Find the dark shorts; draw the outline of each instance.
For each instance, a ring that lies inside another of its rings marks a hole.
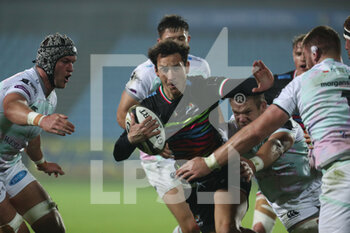
[[[221,189],[224,190],[228,190],[228,181],[227,166],[226,166],[206,177],[207,178],[192,184],[193,187],[190,195],[187,199],[187,203],[188,203],[196,221],[202,233],[205,233],[215,231],[214,210],[214,204],[198,204],[198,192],[212,192],[206,196],[208,197],[204,200],[210,203],[214,203],[214,192]],[[240,178],[240,189],[248,198],[250,192],[251,186],[251,182],[247,182]]]

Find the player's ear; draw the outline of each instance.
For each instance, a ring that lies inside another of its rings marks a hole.
[[[191,36],[189,34],[187,37],[187,43],[189,43],[191,39]]]
[[[161,38],[157,38],[157,42],[158,44],[161,40]]]
[[[186,63],[185,69],[186,67],[186,74],[188,74],[189,73],[190,63],[188,60]]]
[[[158,66],[154,66],[154,69],[157,76],[159,77],[159,73]]]
[[[322,53],[320,49],[316,46],[314,45],[310,47],[311,51],[311,57],[313,61],[314,64],[317,64],[320,59]]]

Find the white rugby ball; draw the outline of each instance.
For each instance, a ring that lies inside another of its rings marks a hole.
[[[154,131],[160,130],[160,133],[154,136],[153,136],[144,142],[137,144],[137,147],[144,152],[150,155],[156,155],[158,154],[164,149],[166,140],[165,130],[161,121],[155,113],[149,109],[143,106],[139,105],[133,105],[128,111],[125,121],[126,131],[129,132],[129,130],[131,122],[131,118],[130,113],[133,113],[135,117],[135,122],[137,123],[141,123],[149,116],[153,117],[152,118],[152,119],[156,119],[158,125],[159,125]]]

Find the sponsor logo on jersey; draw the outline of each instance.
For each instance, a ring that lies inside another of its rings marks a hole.
[[[301,214],[297,211],[293,210],[289,211],[288,210],[287,216],[289,219],[294,218],[300,215]]]
[[[286,74],[282,75],[278,75],[277,77],[279,80],[284,79],[290,79],[293,77],[289,74]]]
[[[14,185],[21,181],[27,174],[27,171],[25,170],[21,170],[23,171],[18,172],[11,180],[9,184],[10,184],[10,186]]]
[[[30,92],[22,85],[15,85],[14,88],[17,88],[22,90],[30,97],[31,97]]]
[[[321,87],[336,86],[334,87],[343,86],[350,86],[350,81],[329,81],[331,82],[327,82],[321,83]]]

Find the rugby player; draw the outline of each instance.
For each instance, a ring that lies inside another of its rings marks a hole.
[[[243,156],[247,159],[254,159],[255,156],[263,154],[271,154],[273,158],[278,158],[272,165],[263,170],[256,172],[255,176],[257,179],[261,195],[267,198],[267,204],[273,208],[272,214],[276,213],[281,221],[289,232],[296,233],[306,232],[310,233],[319,231],[317,222],[319,213],[319,208],[320,204],[319,200],[321,181],[319,173],[315,169],[311,169],[308,160],[308,149],[304,137],[303,128],[291,120],[281,128],[276,131],[270,136]],[[233,99],[229,99],[234,116],[231,118],[228,137],[230,137],[241,129],[248,125],[265,111],[268,106],[263,94],[253,96],[248,93],[245,103],[238,103]],[[258,206],[261,208],[266,211],[266,206]],[[263,202],[259,198],[257,202]],[[290,149],[286,150],[292,144]],[[267,217],[271,216],[269,212]]]
[[[150,59],[138,66],[132,73],[130,80],[126,85],[121,97],[117,112],[117,120],[119,125],[125,129],[125,116],[130,107],[141,102],[159,87],[160,81],[155,72],[154,66]],[[140,151],[141,164],[145,172],[149,182],[156,190],[160,198],[164,199],[168,199],[181,188],[181,182],[175,179],[173,175],[175,171],[174,165],[175,161],[171,158],[166,159],[160,156],[150,156]],[[191,39],[189,32],[189,25],[181,16],[175,15],[167,15],[163,17],[158,25],[158,31],[159,37],[156,41],[161,42],[165,40],[172,40],[185,45],[188,45]],[[169,200],[165,202],[167,206],[176,219],[179,224],[181,229],[173,231],[177,232],[181,230],[184,233],[193,233],[200,232],[194,218],[186,202],[184,201],[170,204]],[[210,69],[208,64],[204,59],[188,54],[188,60],[190,64],[189,75],[199,75],[206,77],[210,77]]]
[[[37,53],[35,66],[0,82],[0,204],[0,232],[22,233],[29,232],[24,220],[30,225],[35,232],[46,233],[60,233],[65,232],[65,227],[56,205],[48,194],[27,169],[21,161],[21,157],[24,150],[40,171],[57,176],[65,174],[58,164],[46,161],[41,150],[40,135],[42,130],[63,136],[74,132],[74,125],[68,121],[68,117],[62,114],[54,113],[58,101],[54,88],[65,88],[73,71],[73,64],[76,60],[77,51],[72,40],[68,36],[57,34],[48,35],[41,43]]]
[[[307,71],[305,58],[302,52],[302,41],[305,35],[306,34],[302,34],[297,36],[293,39],[292,46],[293,49],[292,52],[295,69],[286,73],[274,75],[274,83],[273,87],[268,90],[264,93],[265,98],[268,105],[272,104],[274,98],[278,97],[278,96],[283,88],[296,77]],[[256,201],[254,213],[253,224],[253,229],[258,233],[271,233],[273,229],[275,222],[276,217],[275,213],[262,193],[259,190],[256,195]],[[298,114],[294,114],[293,119],[300,124],[303,129],[305,129],[300,117]]]
[[[214,77],[206,79],[202,77],[187,77],[189,65],[187,58],[189,47],[168,40],[159,43],[149,50],[149,57],[155,66],[155,71],[162,83],[155,93],[143,101],[142,105],[154,111],[165,125],[167,137],[167,149],[171,151],[175,159],[189,159],[199,155],[205,157],[222,144],[222,137],[209,121],[209,113],[216,108],[220,99],[231,97],[239,91],[253,88],[249,83],[255,83],[254,79],[249,79],[240,84],[241,80]],[[221,232],[236,231],[251,232],[240,227],[240,223],[247,209],[247,197],[249,193],[251,183],[241,180],[241,204],[215,204],[215,211],[214,205],[206,204],[197,204],[197,191],[215,192],[213,197],[214,203],[220,202],[222,198],[232,198],[227,190],[227,168],[224,167],[213,175],[206,178],[197,183],[187,200],[202,232]],[[136,144],[145,140],[154,133],[155,122],[149,119],[139,124],[132,120],[129,133],[124,132],[115,144],[114,156],[117,161],[127,159],[136,148]],[[263,72],[257,71],[255,75],[259,86],[254,91],[267,90],[273,83],[272,73],[262,68]],[[264,63],[256,62],[255,66],[263,67]]]
[[[349,123],[350,118],[349,103],[350,84],[349,80],[350,68],[341,62],[341,48],[339,35],[331,28],[326,26],[318,26],[310,31],[303,40],[303,50],[309,70],[290,83],[274,101],[272,105],[258,118],[229,139],[225,145],[218,149],[211,155],[218,165],[225,165],[228,160],[227,146],[232,147],[240,153],[245,153],[251,148],[276,130],[286,122],[296,109],[299,113],[313,141],[313,158],[315,166],[323,172],[322,183],[322,193],[320,197],[321,204],[319,220],[319,233],[341,233],[350,232],[350,189],[350,127]],[[209,174],[211,170],[202,158],[199,157],[187,162],[177,171],[177,175],[190,180]],[[264,167],[263,163],[258,166]]]

